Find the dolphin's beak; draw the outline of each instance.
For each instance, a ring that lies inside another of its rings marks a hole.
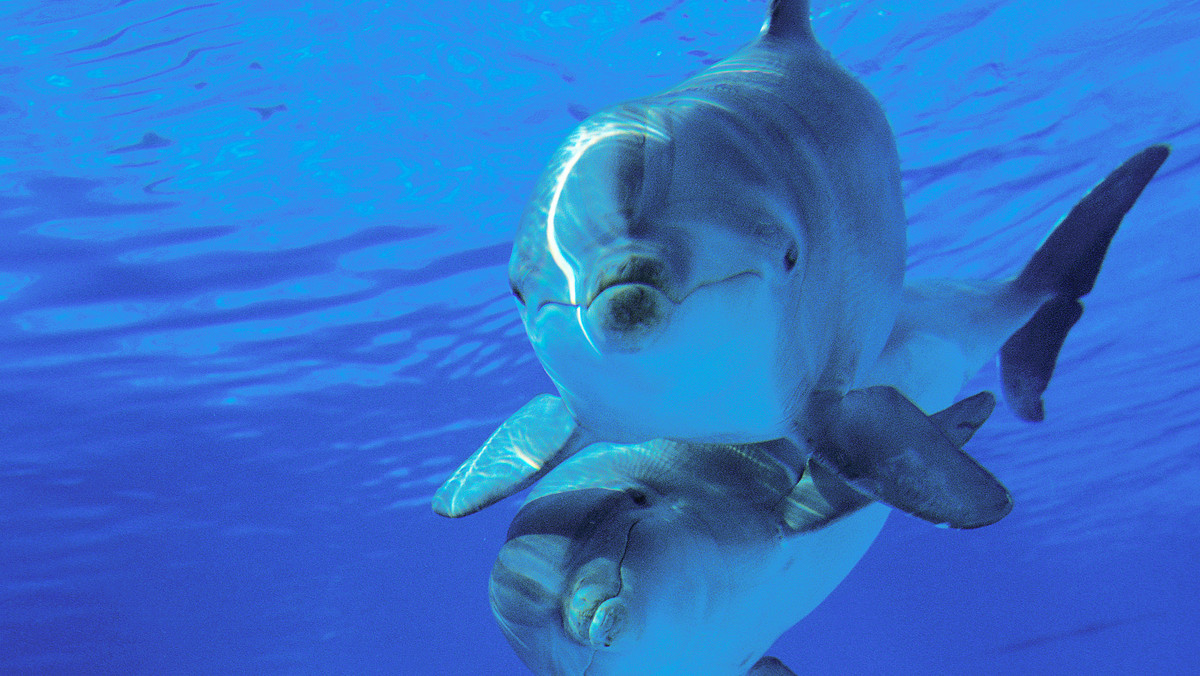
[[[652,253],[628,251],[629,247],[623,247],[620,254],[607,254],[604,260],[596,263],[594,272],[587,281],[585,305],[590,305],[600,294],[613,287],[632,284],[650,286],[669,295],[670,281],[666,263],[658,256]],[[678,303],[677,298],[671,299]]]
[[[632,524],[626,520],[631,510],[639,508],[624,491],[586,487],[540,497],[524,506],[512,523],[507,543],[501,548],[489,582],[489,596],[496,619],[520,657],[535,670],[581,674],[596,649],[609,649],[630,627],[629,613],[619,594],[623,585],[621,568]]]
[[[607,252],[598,258],[585,282],[585,295],[581,306],[580,323],[589,341],[598,352],[636,352],[647,346],[668,323],[672,309],[679,302],[670,295],[670,273],[664,259],[655,252],[633,248],[628,244]]]
[[[638,283],[629,283],[609,287],[600,292],[583,313],[583,329],[591,343],[599,352],[638,352],[653,342],[667,325],[676,306],[667,295],[655,287]]]
[[[618,596],[621,590],[620,558],[600,557],[587,562],[576,572],[570,594],[563,598],[563,624],[568,634],[581,645],[596,648],[608,648],[612,646],[624,627],[628,612],[624,603]]]

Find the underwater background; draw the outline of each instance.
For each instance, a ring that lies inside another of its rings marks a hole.
[[[508,289],[506,269],[512,234],[538,172],[574,123],[604,106],[671,86],[755,37],[766,12],[766,0],[396,2],[5,0],[0,6],[0,674],[527,674],[492,621],[486,578],[519,498],[455,522],[430,513],[432,491],[515,409],[551,386],[528,346]],[[1060,216],[1120,162],[1151,143],[1170,142],[1174,152],[1127,217],[1048,389],[1046,422],[1022,423],[1002,404],[967,448],[1012,490],[1016,509],[996,526],[951,532],[898,513],[847,581],[771,650],[799,674],[1200,674],[1200,27],[1200,1],[815,1],[817,37],[880,98],[898,136],[909,212],[910,276],[1012,275]],[[963,390],[999,389],[992,365]]]

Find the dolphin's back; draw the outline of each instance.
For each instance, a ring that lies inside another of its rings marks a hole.
[[[882,349],[898,311],[906,257],[906,224],[898,156],[892,131],[876,98],[817,43],[808,22],[807,2],[776,2],[761,37],[734,55],[672,89],[641,101],[642,105],[659,110],[676,155],[688,152],[739,164],[720,176],[754,177],[773,187],[786,203],[779,206],[795,219],[791,226],[806,245],[802,285],[807,296],[795,299],[810,315],[798,317],[809,343],[831,345],[832,355],[813,355],[810,367],[838,379],[834,387],[844,389],[863,363],[870,364]],[[677,158],[659,165],[695,167],[695,158]],[[814,340],[813,330],[822,325],[829,328],[824,340]]]

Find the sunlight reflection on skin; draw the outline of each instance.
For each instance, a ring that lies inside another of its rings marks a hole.
[[[605,139],[617,137],[627,134],[648,133],[658,133],[647,126],[644,130],[625,129],[615,124],[608,124],[594,130],[583,130],[566,150],[568,157],[557,176],[547,213],[546,232],[548,250],[554,262],[566,277],[568,289],[568,303],[577,304],[577,278],[574,266],[567,261],[557,239],[556,222],[559,201],[568,178],[576,165],[588,149]]]
[[[546,235],[548,250],[554,263],[563,273],[566,279],[568,302],[572,305],[577,305],[576,318],[582,333],[591,348],[599,355],[600,350],[584,327],[583,306],[578,303],[576,266],[569,263],[558,241],[556,226],[559,202],[568,179],[575,166],[588,150],[603,140],[628,135],[637,137],[650,136],[665,142],[668,136],[648,124],[632,122],[627,124],[607,123],[596,129],[582,129],[567,149],[568,157],[557,176],[547,212]]]

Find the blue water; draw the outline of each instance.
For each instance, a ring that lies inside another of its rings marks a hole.
[[[591,110],[668,86],[752,38],[766,9],[764,0],[635,0],[591,5],[541,0],[456,3],[107,0],[4,0],[0,23],[0,674],[524,674],[487,609],[486,580],[517,499],[456,522],[432,516],[427,502],[440,482],[514,409],[551,386],[529,349],[509,296],[505,270],[512,232],[538,171],[570,127]],[[912,275],[986,276],[1012,273],[1062,213],[1118,163],[1150,143],[1171,142],[1175,151],[1127,218],[1047,393],[1048,421],[1031,426],[1000,407],[970,448],[1012,490],[1017,507],[1002,523],[974,532],[945,531],[897,514],[847,582],[773,649],[799,674],[1200,674],[1200,200],[1200,2],[816,1],[818,37],[881,98],[898,136],[908,194]],[[998,389],[989,367],[967,389]]]

